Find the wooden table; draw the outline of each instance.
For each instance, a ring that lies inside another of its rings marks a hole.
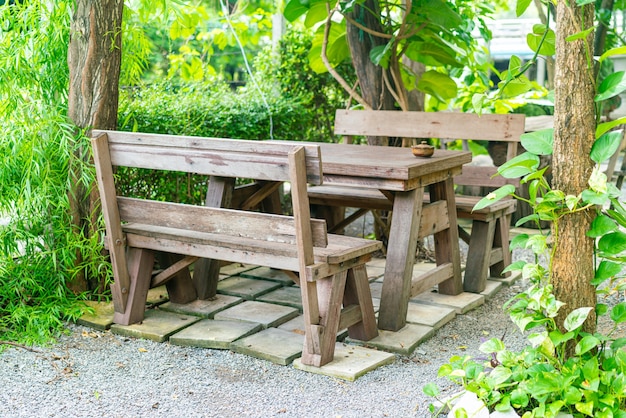
[[[377,189],[386,194],[391,194],[393,199],[393,214],[390,230],[378,325],[382,329],[396,331],[405,326],[409,298],[426,290],[439,283],[439,293],[458,295],[463,289],[460,264],[460,256],[454,193],[453,177],[461,172],[462,165],[471,161],[471,153],[466,151],[436,150],[432,158],[420,158],[413,156],[410,148],[383,147],[337,144],[321,144],[324,185],[345,185]],[[451,210],[446,210],[447,225],[445,229],[434,234],[435,242],[436,268],[431,271],[413,279],[412,274],[417,249],[418,233],[422,216],[424,189],[429,186],[431,205],[443,200]]]
[[[440,293],[455,295],[463,291],[454,191],[453,177],[461,173],[462,165],[471,161],[471,153],[466,151],[436,150],[432,158],[420,158],[413,156],[410,148],[382,147],[339,144],[321,144],[323,177],[324,184],[359,187],[379,190],[393,199],[393,216],[391,222],[378,325],[382,329],[396,331],[404,327],[410,297],[428,290],[438,284]],[[425,186],[429,186],[431,210],[428,218],[435,240],[436,268],[414,279],[412,275],[417,248],[418,236],[423,218]],[[195,282],[199,299],[213,298],[217,292],[218,260],[200,260],[195,265],[194,274]],[[233,196],[234,179],[211,177],[205,205],[216,207],[228,207],[232,204],[240,205]],[[269,194],[261,190],[256,200],[253,196],[246,199],[252,206]]]

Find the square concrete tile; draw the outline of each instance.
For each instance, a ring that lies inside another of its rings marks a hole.
[[[408,304],[407,315],[407,322],[417,324],[425,325],[437,329],[449,322],[456,316],[456,312],[454,308],[442,306],[424,304],[415,302],[411,302]]]
[[[379,335],[368,341],[363,341],[347,338],[345,342],[362,345],[368,347],[373,347],[384,351],[406,355],[410,355],[420,343],[431,337],[434,333],[434,328],[422,325],[412,324],[408,324],[398,331],[394,332],[383,330],[379,330]]]
[[[485,298],[483,295],[465,292],[463,292],[458,295],[453,296],[449,295],[444,295],[434,292],[426,292],[412,298],[412,301],[424,303],[433,305],[446,306],[453,308],[457,314],[463,314],[475,308],[484,304]]]
[[[171,335],[200,320],[201,318],[188,315],[180,315],[155,309],[155,310],[146,310],[144,320],[140,323],[126,326],[117,324],[111,325],[111,331],[115,334],[126,336],[151,340],[157,342],[164,342]]]
[[[253,301],[246,301],[215,314],[214,319],[225,320],[235,320],[252,322],[261,324],[264,328],[275,327],[299,315],[298,310],[291,307],[276,305],[263,302]]]
[[[383,284],[384,283],[377,281],[370,283],[370,287],[371,295],[373,299],[380,299],[382,294],[382,290]]]
[[[396,358],[393,354],[358,346],[348,345],[341,343],[337,343],[335,347],[334,359],[329,363],[321,367],[310,366],[302,364],[301,358],[296,359],[293,364],[294,368],[309,372],[350,381],[354,381],[359,377],[374,369],[393,362]]]
[[[250,270],[258,266],[240,263],[239,263],[234,263],[225,265],[220,268],[220,275],[226,275],[230,276],[238,274],[245,271]]]
[[[146,302],[147,306],[152,307],[157,306],[168,301],[169,300],[169,296],[165,285],[153,288],[148,291],[147,300]]]
[[[275,281],[287,286],[293,285],[295,282],[291,278],[288,273],[282,270],[273,269],[268,267],[259,267],[239,273],[239,275],[243,277],[255,278],[260,279]]]
[[[288,306],[295,308],[302,312],[302,304],[301,291],[300,287],[294,286],[288,286],[286,287],[282,287],[276,290],[272,291],[257,298],[258,301],[277,304],[279,305]]]
[[[480,294],[484,296],[487,300],[494,296],[498,291],[502,288],[503,284],[502,282],[489,279],[489,280],[486,281],[486,286],[484,291],[480,292]]]
[[[296,358],[301,355],[304,342],[304,336],[287,331],[275,328],[269,328],[231,343],[231,349],[237,353],[249,355],[256,358],[267,360],[280,365],[288,365]]]
[[[243,298],[247,300],[253,300],[264,294],[265,294],[282,287],[282,284],[270,281],[258,279],[254,279],[238,276],[233,276],[218,282],[218,286],[217,289],[219,293]]]
[[[302,315],[300,315],[278,326],[278,328],[284,330],[295,333],[299,335],[305,335],[304,318]],[[348,329],[338,330],[337,337],[337,341],[343,341],[348,335]]]
[[[522,278],[521,272],[517,271],[511,273],[510,276],[506,277],[490,277],[489,280],[500,281],[503,285],[507,286],[511,286],[512,285],[518,280]]]
[[[95,311],[92,313],[87,313],[84,314],[76,320],[78,324],[100,330],[108,330],[113,323],[114,307],[112,302],[105,302],[85,301],[85,304]]]
[[[218,349],[229,349],[232,342],[238,339],[246,337],[262,330],[262,326],[258,324],[240,321],[229,321],[204,319],[170,336],[170,342],[176,345]]]
[[[168,302],[160,306],[159,309],[166,311],[187,315],[192,315],[204,318],[212,318],[216,313],[240,303],[241,303],[245,300],[239,297],[219,294],[217,294],[214,300],[198,300],[185,304],[180,304]]]

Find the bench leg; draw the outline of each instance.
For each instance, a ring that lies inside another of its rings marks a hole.
[[[502,261],[493,264],[490,268],[491,277],[506,277],[510,276],[511,272],[503,273],[501,272],[512,263],[512,255],[509,247],[510,239],[509,235],[511,218],[511,214],[498,218],[496,224],[493,247],[502,249]]]
[[[152,270],[154,265],[154,254],[151,250],[133,248],[129,248],[127,256],[130,281],[130,287],[128,290],[128,297],[124,312],[115,311],[113,321],[118,324],[125,325],[134,324],[143,320],[147,296],[150,286]]]
[[[170,280],[166,281],[166,286],[169,298],[172,303],[185,304],[193,301],[197,299],[197,293],[188,268],[185,268],[180,271]],[[182,255],[176,254],[159,252],[156,256],[162,268],[166,268],[184,258]]]
[[[344,307],[355,305],[359,306],[361,320],[353,325],[348,326],[348,333],[351,338],[366,341],[376,337],[378,333],[377,325],[372,300],[371,292],[365,265],[359,265],[349,270],[348,272],[343,301]]]
[[[319,324],[308,323],[310,320],[305,313],[305,331],[308,335],[305,338],[305,342],[302,355],[302,363],[309,365],[320,367],[328,363],[333,360],[337,332],[339,324],[342,302],[346,283],[347,271],[343,271],[332,276],[317,280],[316,284],[317,292],[317,300],[319,316]],[[316,310],[315,305],[304,309],[308,312],[312,312]],[[303,298],[303,304],[311,304],[311,300],[308,301]]]
[[[467,258],[464,280],[464,290],[468,292],[480,293],[485,290],[491,255],[494,239],[494,235],[496,227],[496,219],[486,222],[475,220],[473,223]]]

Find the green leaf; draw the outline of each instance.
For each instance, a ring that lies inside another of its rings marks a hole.
[[[286,5],[283,14],[286,20],[290,22],[294,22],[298,18],[306,13],[309,9],[310,3],[308,2],[304,2],[300,0],[290,0]]]
[[[606,260],[600,261],[600,263],[596,271],[594,279],[591,283],[596,286],[602,282],[607,279],[615,276],[621,272],[622,268],[621,264]]]
[[[432,397],[436,397],[438,396],[440,392],[438,386],[434,383],[427,383],[423,388],[423,393],[424,393],[428,396]]]
[[[626,250],[626,233],[620,231],[616,231],[602,236],[598,242],[598,249],[603,252],[607,254],[617,255]]]
[[[504,97],[516,97],[525,93],[532,89],[532,85],[526,76],[522,75],[510,81],[502,81],[498,83],[498,87]]]
[[[624,133],[621,129],[616,131],[611,131],[604,134],[593,143],[590,155],[591,159],[598,164],[600,164],[615,154],[622,141]]]
[[[369,53],[370,59],[375,65],[379,65],[384,68],[388,68],[390,56],[391,49],[395,43],[391,40],[386,44],[377,46],[372,48]]]
[[[328,15],[327,4],[326,2],[314,2],[306,14],[305,21],[305,27],[310,28],[314,26],[318,23],[323,21],[327,19]]]
[[[623,47],[613,48],[605,52],[600,56],[599,61],[601,63],[606,59],[611,57],[612,56],[617,55],[621,55],[626,54],[626,46],[621,46]]]
[[[506,178],[519,178],[531,173],[538,168],[540,161],[538,156],[529,152],[525,152],[517,156],[498,167],[498,173]]]
[[[550,128],[522,134],[520,137],[522,146],[528,151],[534,154],[541,155],[551,155],[553,151],[554,133],[554,128]]]
[[[626,72],[622,71],[618,71],[611,74],[604,79],[598,88],[598,94],[595,96],[594,101],[599,102],[608,99],[617,95],[621,93],[626,90]]]
[[[515,186],[511,185],[505,185],[488,194],[478,202],[475,205],[472,210],[479,210],[484,208],[514,193],[515,191]]]
[[[621,348],[626,346],[626,337],[622,337],[615,340],[611,345],[611,349],[613,350],[617,350]]]
[[[539,55],[551,56],[555,54],[555,47],[556,39],[554,31],[550,29],[545,25],[539,24],[533,25],[533,32],[528,34],[526,40],[528,45],[533,52],[538,52]]]
[[[587,29],[582,31],[566,37],[566,41],[571,42],[573,41],[587,38],[589,35],[595,29],[592,25],[592,27],[588,28]]]
[[[519,17],[526,11],[532,2],[532,0],[517,0],[516,5],[516,16]]]
[[[595,348],[599,343],[600,345],[600,340],[596,337],[591,335],[587,335],[580,340],[577,344],[575,348],[575,352],[577,355],[581,355]]]
[[[592,307],[583,307],[574,310],[568,315],[564,321],[563,326],[567,331],[572,331],[580,327],[584,322],[587,318],[589,314],[593,309]]]
[[[499,385],[507,381],[512,375],[512,371],[508,368],[500,365],[496,367],[490,372],[488,376],[489,382],[492,387]]]
[[[584,189],[581,195],[583,203],[597,205],[602,205],[608,201],[609,196],[605,193],[599,193],[588,189]]]
[[[510,243],[509,248],[511,251],[518,248],[525,248],[529,238],[529,234],[521,233],[512,238]]]
[[[586,232],[587,236],[593,238],[597,238],[606,234],[617,230],[618,226],[616,222],[611,218],[603,214],[600,214],[593,220],[590,229]]]
[[[620,302],[619,304],[615,305],[611,311],[610,317],[614,322],[619,323],[626,322],[626,302]]]
[[[570,340],[575,337],[575,333],[570,331],[564,334],[557,330],[549,332],[549,336],[555,346],[558,346]]]
[[[479,349],[482,353],[491,354],[489,353],[499,352],[505,349],[505,345],[504,344],[500,339],[494,338],[492,338],[485,342],[480,345]]]
[[[536,222],[540,221],[540,218],[539,214],[534,213],[536,214],[531,214],[522,218],[521,218],[517,221],[516,222],[515,226],[518,227],[522,225],[527,222]]]
[[[575,408],[580,412],[584,414],[589,416],[593,416],[593,408],[594,402],[590,401],[585,403],[579,402],[575,404]]]
[[[503,270],[502,274],[512,271],[518,271],[523,269],[524,265],[528,264],[527,263],[527,262],[520,260],[517,261],[512,263]]]
[[[418,83],[417,88],[421,91],[434,97],[443,102],[444,102],[457,96],[458,87],[454,80],[447,75],[434,70],[429,70],[424,73]]]
[[[597,138],[614,128],[620,125],[626,124],[626,117],[622,117],[608,122],[599,123],[597,127],[595,136]]]

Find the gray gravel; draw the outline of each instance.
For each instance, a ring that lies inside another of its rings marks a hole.
[[[219,417],[249,416],[266,417],[429,417],[428,404],[434,400],[421,393],[425,383],[436,382],[448,395],[460,389],[446,380],[437,378],[437,369],[453,355],[485,356],[476,349],[486,339],[506,335],[505,342],[510,347],[521,347],[524,339],[502,311],[502,304],[522,288],[520,283],[501,291],[483,306],[456,318],[438,331],[431,339],[419,346],[411,357],[398,356],[393,364],[379,368],[351,383],[297,370],[290,366],[283,366],[226,351],[183,347],[117,336],[72,324],[68,325],[68,333],[50,347],[36,347],[37,353],[20,348],[9,348],[0,354],[0,417],[73,417],[77,416],[134,417],[152,416]]]

